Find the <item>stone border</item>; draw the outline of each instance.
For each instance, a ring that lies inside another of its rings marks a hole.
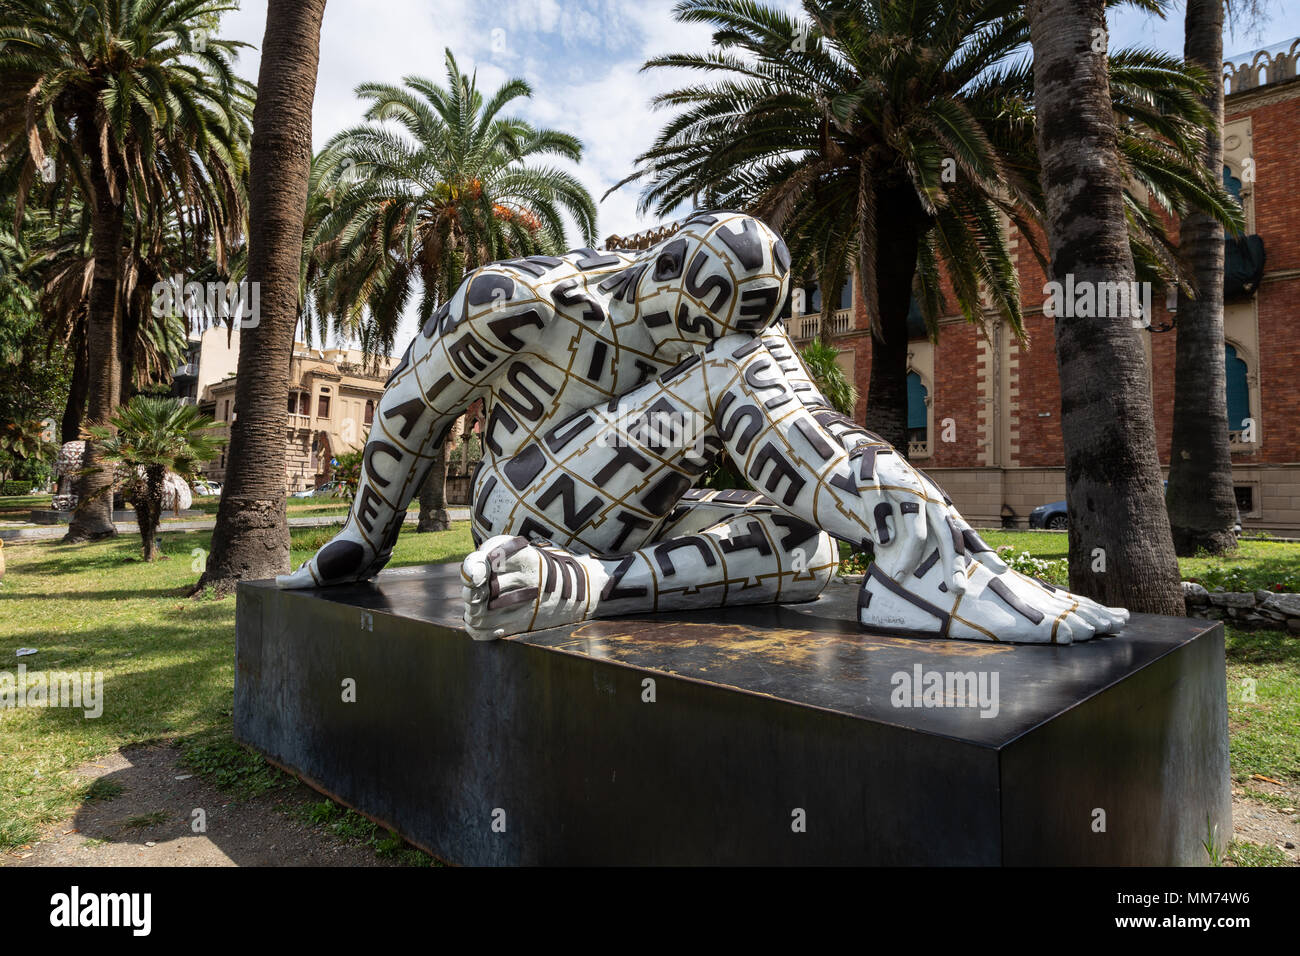
[[[1264,591],[1242,592],[1209,591],[1198,583],[1185,580],[1182,584],[1188,616],[1227,621],[1246,628],[1270,628],[1300,633],[1300,594]]]

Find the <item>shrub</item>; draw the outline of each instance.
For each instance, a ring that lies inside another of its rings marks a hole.
[[[32,485],[32,481],[20,480],[6,480],[0,487],[0,496],[25,496],[31,493]]]

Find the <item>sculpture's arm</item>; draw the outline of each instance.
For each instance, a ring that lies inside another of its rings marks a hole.
[[[489,266],[470,273],[449,301],[432,316],[413,340],[387,382],[365,445],[359,485],[343,530],[294,573],[276,578],[280,587],[292,588],[348,583],[373,577],[388,561],[408,507],[429,474],[437,448],[454,422],[475,399],[485,396],[498,369],[534,345],[555,314],[534,298],[520,275],[503,266]]]
[[[914,572],[928,553],[927,539],[938,549],[947,580],[955,590],[965,590],[965,563],[958,560],[960,531],[953,526],[941,494],[886,443],[828,407],[812,383],[787,338],[768,334],[760,338],[737,335],[718,340],[704,355],[706,396],[724,446],[755,488],[771,496],[785,511],[843,540],[872,547],[881,568],[897,581]]]

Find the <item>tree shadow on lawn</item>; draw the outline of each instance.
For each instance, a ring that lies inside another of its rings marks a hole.
[[[177,587],[144,589],[77,591],[60,591],[43,594],[8,592],[0,592],[0,601],[42,600],[108,600],[115,601],[141,599],[176,598],[187,598],[192,590],[192,585]]]
[[[1229,627],[1226,636],[1226,656],[1229,664],[1288,664],[1300,669],[1300,636],[1287,631],[1269,630],[1243,630]]]

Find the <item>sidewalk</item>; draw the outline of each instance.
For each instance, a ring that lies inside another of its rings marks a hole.
[[[39,525],[32,523],[13,523],[0,526],[0,540],[7,542],[25,542],[61,539],[67,532],[67,525]],[[159,527],[159,533],[204,530],[211,530],[215,524],[215,516],[203,519],[172,521],[163,521]],[[290,527],[318,527],[343,524],[346,515],[290,517],[288,521]],[[466,507],[452,507],[447,509],[452,521],[467,521],[470,517],[470,510]],[[119,534],[138,534],[138,528],[135,521],[114,522]],[[414,509],[407,514],[405,525],[418,522],[418,511]]]

